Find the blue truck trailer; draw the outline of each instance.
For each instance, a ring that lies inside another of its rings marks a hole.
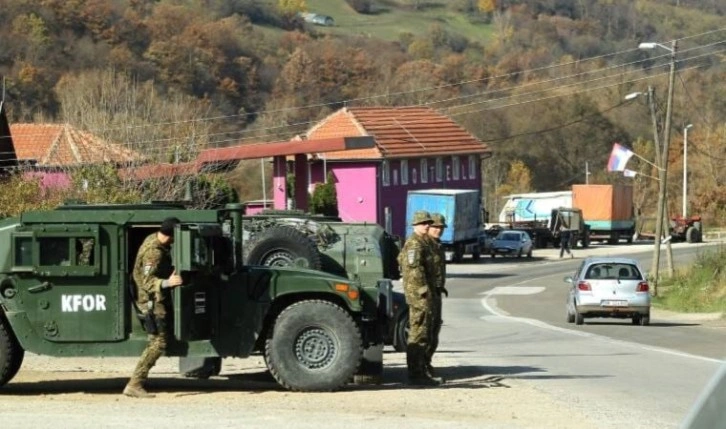
[[[479,190],[445,189],[433,189],[429,190],[417,190],[408,192],[407,201],[407,224],[406,237],[413,232],[410,223],[414,212],[418,210],[425,210],[431,213],[439,213],[445,216],[447,224],[441,239],[445,251],[447,262],[460,262],[465,254],[470,254],[474,260],[479,259],[482,251],[480,246],[481,224],[481,205],[480,194]]]

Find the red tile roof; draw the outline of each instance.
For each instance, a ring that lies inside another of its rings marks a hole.
[[[200,152],[196,160],[199,163],[204,163],[248,159],[263,158],[275,156],[282,156],[300,154],[346,151],[347,152],[362,150],[367,150],[354,148],[374,148],[374,140],[369,137],[350,137],[338,136],[311,140],[299,140],[249,144],[220,148],[206,149]]]
[[[307,138],[312,139],[347,136],[362,136],[369,135],[375,137],[376,148],[327,153],[326,159],[365,159],[452,155],[453,154],[485,154],[492,153],[488,147],[447,116],[426,107],[352,107],[339,110],[330,115],[308,131]]]
[[[21,161],[34,161],[41,166],[70,166],[83,164],[124,163],[143,159],[138,153],[120,146],[106,142],[91,134],[74,128],[67,124],[10,124],[10,130],[17,158]]]

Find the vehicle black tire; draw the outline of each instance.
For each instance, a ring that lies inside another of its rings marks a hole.
[[[583,325],[584,323],[584,316],[578,311],[576,306],[574,307],[575,311],[575,315],[574,313],[575,319],[575,324],[578,325]]]
[[[584,248],[588,248],[590,245],[590,238],[589,233],[585,233],[583,236],[582,241],[582,247]]]
[[[639,325],[641,320],[641,318],[640,314],[634,314],[632,318],[631,323],[634,325]]]
[[[639,325],[642,326],[648,326],[650,323],[650,316],[648,315],[641,315],[639,319]]]
[[[608,244],[612,245],[616,245],[619,243],[620,237],[620,236],[619,232],[613,232],[607,240]]]
[[[575,321],[575,314],[569,311],[569,307],[567,310],[567,317],[566,319],[567,323],[574,323]]]
[[[686,235],[686,241],[689,243],[697,243],[702,242],[701,237],[702,239],[700,230],[693,226],[687,228]]]
[[[398,318],[396,322],[394,334],[393,345],[394,349],[398,352],[405,352],[407,349],[407,342],[410,328],[409,323],[409,313],[407,308],[406,310],[402,311]]]
[[[520,258],[523,256],[522,249],[520,248],[518,252],[517,257]]]
[[[478,249],[473,252],[472,253],[472,260],[477,261],[480,259],[481,255],[480,249],[479,251]]]
[[[350,380],[356,372],[361,361],[363,352],[361,335],[358,325],[344,309],[337,305],[328,301],[309,300],[297,302],[284,309],[278,316],[265,347],[265,360],[272,375],[279,384],[288,389],[296,391],[333,391]]]
[[[530,249],[527,254],[528,259],[529,258],[532,258],[533,254],[533,253],[532,249]]]
[[[22,364],[24,357],[24,351],[11,330],[9,324],[0,313],[0,386],[4,385],[12,379],[18,372]]]
[[[279,267],[298,266],[296,267],[318,270],[322,268],[321,256],[314,242],[303,233],[289,226],[275,226],[264,231],[248,246],[249,250],[245,259],[245,264],[252,265],[261,265]]]

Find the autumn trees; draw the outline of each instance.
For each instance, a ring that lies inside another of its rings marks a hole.
[[[12,122],[50,121],[67,122],[107,139],[139,150],[161,162],[190,160],[199,149],[243,142],[287,139],[306,130],[327,114],[346,105],[428,105],[448,115],[493,148],[491,184],[507,185],[509,170],[527,167],[533,191],[559,190],[584,180],[586,162],[595,181],[624,180],[605,173],[604,164],[614,140],[627,145],[640,139],[652,143],[649,115],[642,105],[621,105],[623,95],[649,83],[665,94],[665,82],[658,79],[658,60],[635,50],[639,41],[685,38],[673,123],[698,122],[691,133],[694,208],[715,217],[726,178],[720,118],[726,114],[719,58],[703,47],[724,41],[724,10],[715,2],[648,0],[634,2],[627,0],[463,0],[412,2],[407,0],[380,2],[329,0],[325,2],[347,12],[335,21],[352,23],[333,29],[310,28],[296,22],[297,13],[310,8],[310,1],[200,0],[4,0],[0,13],[0,72],[6,79],[6,97]],[[412,28],[400,20],[407,13],[429,17],[428,24]],[[689,70],[688,56],[697,56],[699,69]],[[252,191],[240,190],[243,195],[256,198]]]

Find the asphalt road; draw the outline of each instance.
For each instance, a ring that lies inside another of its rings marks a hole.
[[[446,347],[465,356],[459,360],[489,364],[508,378],[526,378],[539,389],[559,398],[599,422],[599,427],[677,427],[698,394],[726,357],[726,323],[722,320],[712,320],[714,315],[684,315],[654,310],[651,315],[651,327],[632,326],[629,319],[586,319],[585,325],[566,324],[565,305],[567,286],[561,279],[572,272],[587,254],[627,255],[639,259],[644,267],[649,268],[652,246],[648,245],[596,246],[588,250],[575,249],[576,259],[559,259],[554,249],[536,251],[533,259],[497,258],[450,267],[447,285],[451,298],[444,303]],[[686,265],[709,245],[691,245],[673,244],[674,261]]]
[[[261,357],[225,359],[222,375],[205,381],[184,379],[176,374],[176,359],[163,358],[152,372],[149,389],[158,395],[154,400],[140,401],[119,395],[134,366],[136,358],[53,358],[28,354],[17,377],[0,390],[0,426],[6,428],[154,427],[175,429],[200,427],[313,429],[330,428],[471,429],[564,429],[677,428],[709,379],[723,363],[726,355],[726,328],[722,320],[653,311],[651,327],[632,326],[629,321],[589,320],[582,327],[565,323],[566,284],[561,281],[586,254],[629,254],[644,259],[644,266],[649,268],[650,246],[616,246],[596,246],[586,251],[575,249],[576,259],[559,260],[554,249],[536,250],[533,259],[484,258],[478,262],[449,265],[447,284],[451,296],[444,299],[442,341],[433,363],[447,383],[440,388],[420,389],[406,385],[405,354],[385,351],[383,384],[364,386],[349,385],[335,393],[298,393],[284,391],[270,376]],[[705,246],[674,245],[676,260],[684,264]]]

